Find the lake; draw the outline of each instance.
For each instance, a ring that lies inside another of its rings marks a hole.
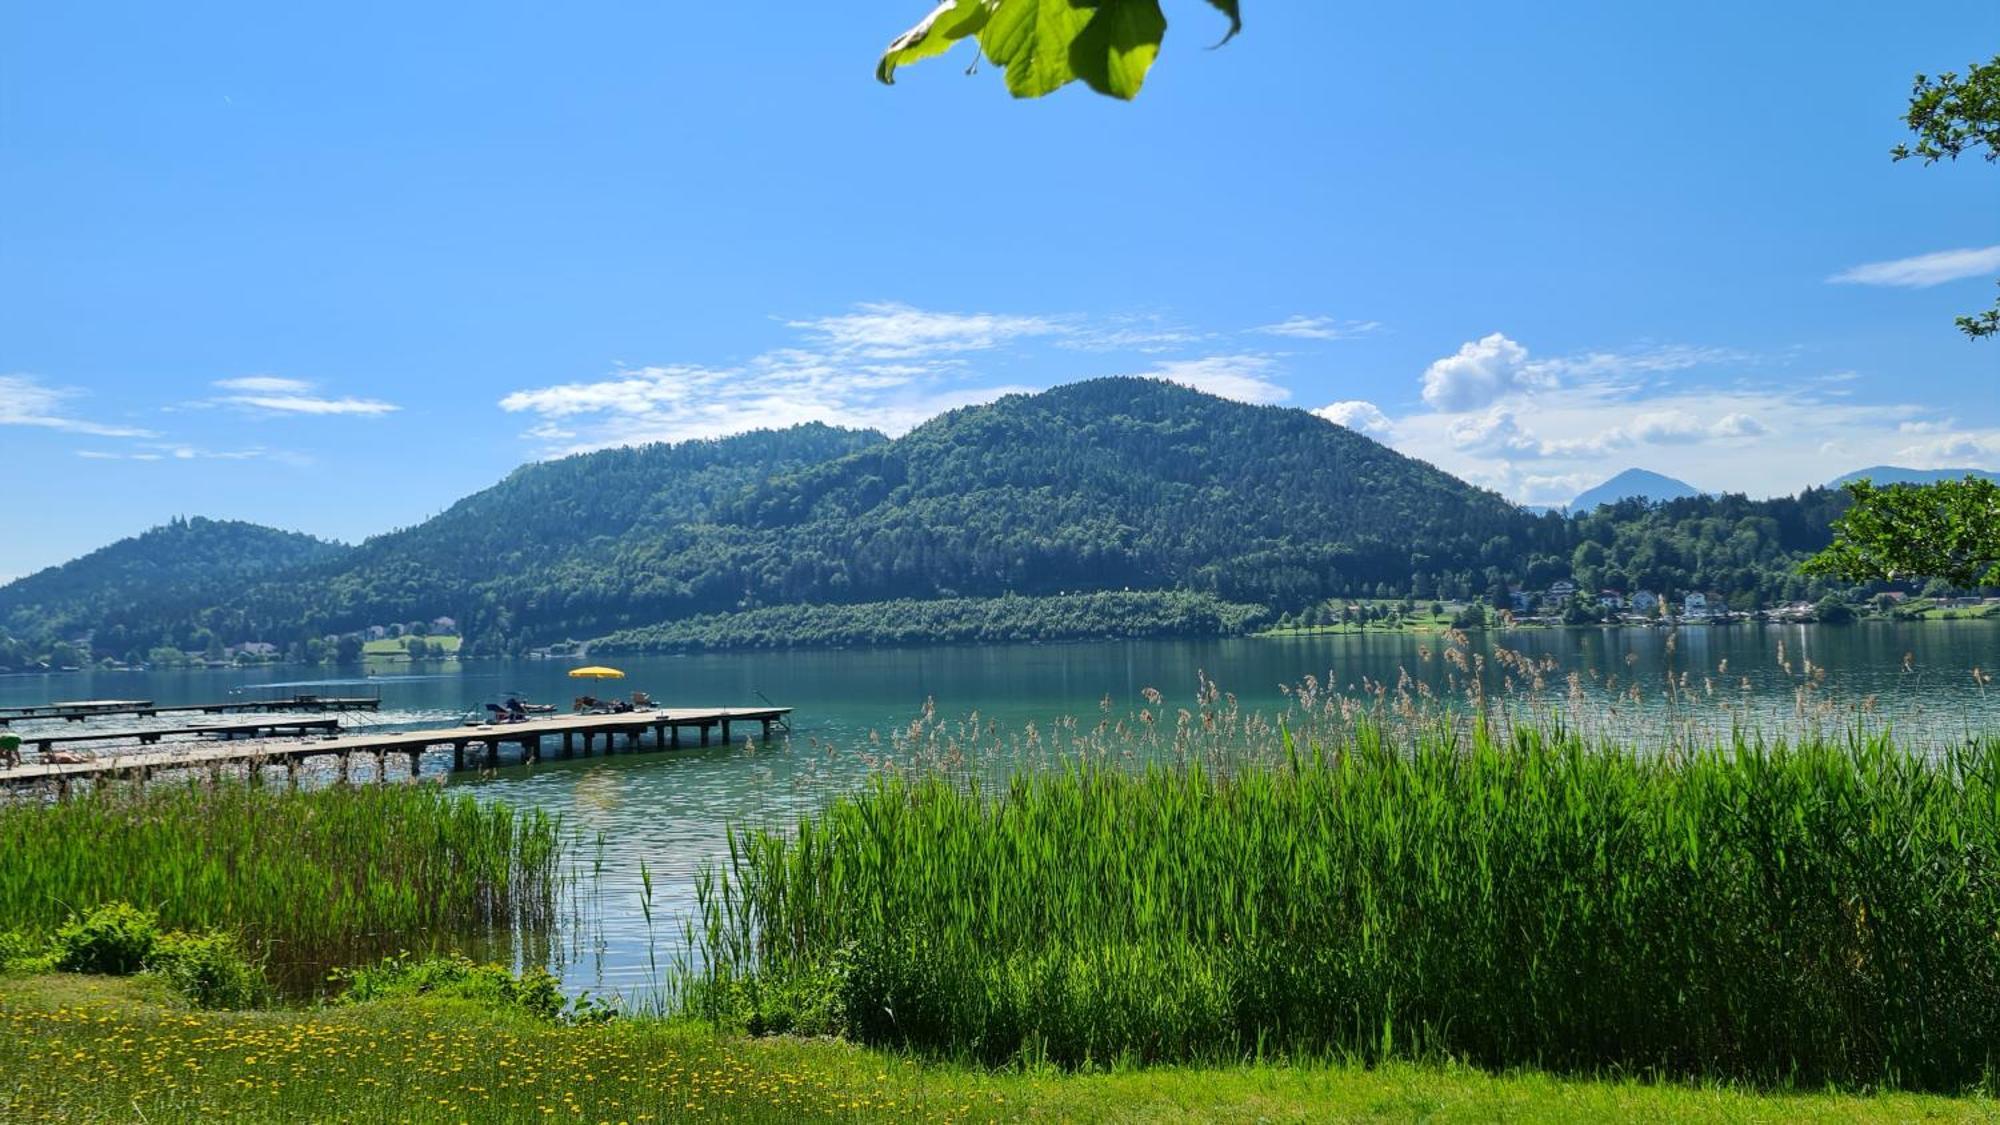
[[[580,838],[577,919],[558,957],[567,988],[597,992],[643,988],[649,977],[649,944],[663,965],[679,947],[679,920],[692,905],[695,874],[724,851],[727,825],[781,823],[865,778],[890,732],[917,719],[930,699],[943,719],[977,714],[1006,730],[1048,726],[1068,715],[1090,723],[1147,708],[1145,688],[1162,692],[1165,713],[1193,706],[1200,672],[1239,697],[1244,708],[1275,713],[1289,703],[1282,689],[1311,676],[1343,690],[1409,676],[1445,693],[1456,670],[1439,656],[1438,636],[1385,635],[746,653],[613,659],[630,677],[614,684],[577,686],[558,661],[484,661],[332,670],[276,668],[0,676],[0,706],[83,698],[149,698],[161,704],[215,701],[270,685],[351,681],[348,690],[381,691],[381,714],[347,716],[353,722],[406,728],[446,723],[506,693],[563,705],[580,692],[643,689],[666,706],[782,704],[796,708],[790,737],[765,747],[732,746],[502,768],[495,776],[461,775],[451,783],[488,796],[559,812]],[[1812,723],[1886,722],[1932,745],[2000,729],[2000,698],[1979,677],[2000,665],[2000,622],[1967,621],[1898,624],[1524,631],[1473,636],[1467,656],[1486,656],[1496,691],[1505,648],[1542,662],[1557,697],[1569,672],[1590,686],[1583,704],[1639,729],[1699,713],[1778,734]],[[650,937],[640,905],[640,863],[654,876],[656,924]],[[1668,701],[1661,687],[1669,669],[1686,678],[1681,702]],[[1621,694],[1628,683],[1641,686],[1639,700]]]

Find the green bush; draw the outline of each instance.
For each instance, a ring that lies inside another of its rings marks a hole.
[[[334,979],[347,985],[343,1002],[358,1003],[397,998],[425,996],[464,1000],[484,1005],[518,1009],[541,1019],[554,1020],[564,1016],[565,1002],[554,976],[541,968],[532,968],[518,976],[502,965],[476,963],[462,955],[414,959],[392,956],[373,966],[335,972]]]
[[[0,973],[31,973],[48,971],[54,967],[54,957],[46,940],[25,932],[17,931],[0,931]]]
[[[235,935],[220,931],[201,934],[173,932],[160,935],[146,961],[146,969],[166,980],[182,995],[200,1008],[236,1009],[256,1007],[269,999],[271,991],[261,964],[249,959]]]
[[[157,916],[152,912],[119,902],[102,904],[83,916],[73,916],[56,931],[53,942],[56,955],[56,967],[65,971],[111,975],[131,975],[142,970],[160,935]]]

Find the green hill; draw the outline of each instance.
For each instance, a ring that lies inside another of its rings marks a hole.
[[[117,654],[145,649],[169,637],[176,644],[199,647],[194,635],[242,590],[278,574],[289,574],[344,558],[353,549],[310,536],[237,521],[196,518],[180,519],[0,587],[0,631],[22,638],[69,639],[90,632],[99,651]],[[229,640],[258,639],[232,635]]]

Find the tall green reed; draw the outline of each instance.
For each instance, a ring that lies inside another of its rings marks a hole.
[[[423,786],[338,786],[300,792],[194,783],[131,788],[112,786],[60,804],[22,803],[0,809],[0,927],[46,932],[71,913],[122,900],[158,911],[164,925],[187,929],[225,928],[241,933],[270,959],[274,973],[295,983],[319,981],[327,968],[402,950],[443,948],[462,938],[547,930],[556,917],[562,843],[559,822],[542,812],[516,810]]]
[[[843,1032],[867,1041],[995,1060],[1029,1056],[1063,1062],[1228,1058],[1273,1050],[1360,1056],[1439,1051],[1490,1065],[1638,1068],[1676,1074],[1952,1087],[1980,1081],[2000,1050],[2000,742],[1978,741],[1919,756],[1880,732],[1767,743],[1742,735],[1641,753],[1578,734],[1557,718],[1504,725],[1360,721],[1284,747],[1276,760],[1219,765],[1193,756],[1137,769],[1086,757],[996,782],[943,770],[894,770],[787,829],[733,833],[727,863],[703,877],[683,1000],[692,1010],[769,1029]]]

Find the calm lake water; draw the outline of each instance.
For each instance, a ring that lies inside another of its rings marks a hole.
[[[1396,680],[1403,671],[1444,693],[1454,672],[1432,636],[1386,634],[1365,636],[759,653],[617,659],[630,678],[610,687],[645,689],[666,706],[756,705],[763,699],[796,708],[790,736],[773,744],[550,762],[451,781],[474,792],[559,813],[579,838],[576,919],[557,958],[568,988],[596,992],[643,989],[649,980],[649,945],[663,965],[674,955],[698,870],[724,852],[726,825],[781,823],[864,780],[890,732],[917,720],[929,699],[942,719],[979,715],[1006,730],[1048,726],[1068,715],[1095,724],[1107,708],[1115,719],[1146,707],[1145,688],[1162,692],[1165,713],[1193,706],[1202,671],[1249,709],[1276,713],[1290,702],[1280,688],[1312,677],[1343,689]],[[1975,673],[2000,669],[2000,623],[1973,621],[1836,627],[1738,626],[1718,628],[1531,631],[1473,637],[1470,650],[1499,668],[1498,646],[1553,664],[1551,695],[1565,696],[1564,678],[1573,671],[1589,686],[1583,706],[1641,728],[1690,713],[1735,716],[1771,734],[1862,716],[1934,743],[2000,730],[2000,691],[1981,686]],[[83,698],[147,698],[163,704],[216,701],[271,685],[352,678],[354,685],[312,690],[381,692],[383,711],[348,719],[398,728],[443,724],[508,693],[565,705],[579,691],[561,661],[486,662],[327,671],[290,669],[0,676],[0,706]],[[640,862],[655,878],[655,927],[650,937],[640,908]],[[1662,689],[1668,669],[1687,677],[1687,696],[1671,705]],[[1602,687],[1609,677],[1642,688],[1637,702]],[[1816,677],[1803,717],[1798,690]]]

